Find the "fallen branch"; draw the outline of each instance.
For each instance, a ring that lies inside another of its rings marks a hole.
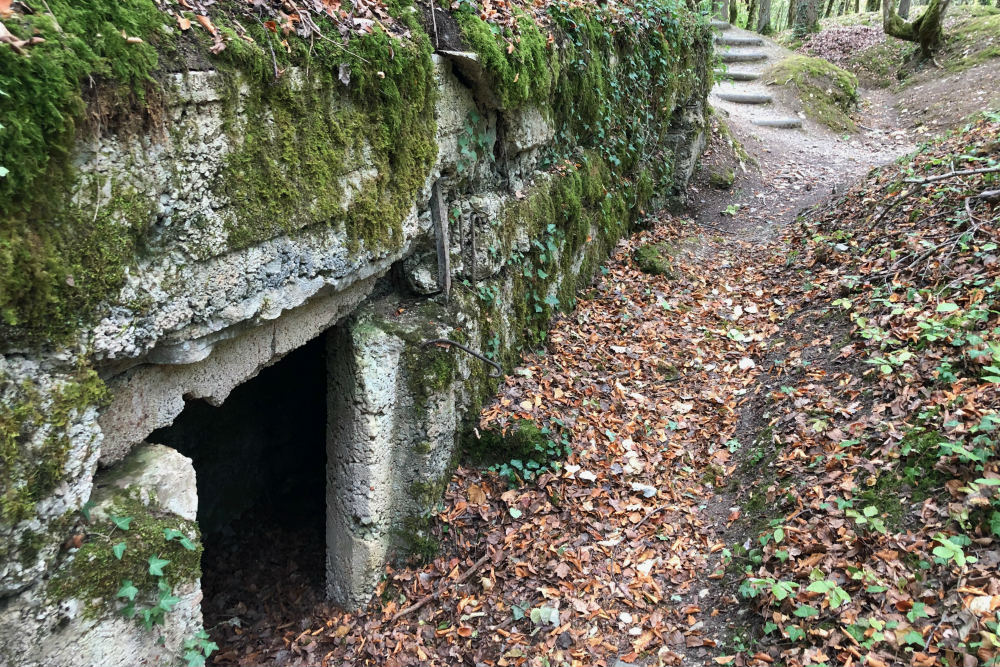
[[[414,604],[399,611],[391,618],[390,623],[394,623],[399,619],[407,615],[420,609],[430,602],[438,599],[445,591],[462,584],[467,580],[481,567],[491,558],[490,553],[486,553],[458,578],[453,582],[449,582],[441,586],[435,591]]]
[[[944,174],[936,175],[921,179],[914,178],[904,179],[906,183],[926,184],[943,180],[954,177],[1000,172],[1000,166],[996,166],[977,169],[954,171]]]

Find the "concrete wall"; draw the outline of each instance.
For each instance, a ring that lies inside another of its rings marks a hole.
[[[121,619],[120,575],[83,561],[114,512],[132,511],[150,526],[187,518],[169,508],[196,503],[190,484],[158,498],[142,475],[125,485],[104,511],[83,519],[94,488],[129,467],[151,433],[174,422],[190,398],[221,404],[234,389],[309,340],[326,335],[328,367],[328,593],[343,606],[365,603],[386,560],[441,494],[458,451],[458,436],[498,385],[483,362],[458,350],[424,345],[427,341],[449,337],[509,365],[558,308],[572,308],[575,289],[586,282],[638,214],[639,169],[621,175],[601,159],[599,148],[561,146],[553,109],[528,104],[516,109],[498,108],[488,75],[473,67],[474,53],[434,54],[437,156],[400,227],[402,236],[386,246],[357,244],[341,226],[312,225],[241,248],[229,246],[225,229],[234,204],[212,188],[232,147],[223,132],[225,105],[235,103],[213,70],[172,75],[165,113],[171,128],[166,136],[123,137],[109,132],[79,145],[76,160],[82,173],[124,181],[157,200],[151,253],[136,259],[119,294],[73,344],[40,351],[10,345],[0,351],[0,403],[16,421],[0,422],[16,450],[3,493],[6,511],[0,531],[0,664],[125,665],[140,653],[154,664],[167,664],[181,642],[200,627],[198,571],[177,582],[182,612],[166,614],[167,647],[157,648],[141,625]],[[703,144],[707,71],[707,34],[687,46],[692,79],[654,121],[664,140],[658,157],[673,165],[673,182],[657,198],[681,194]],[[360,149],[340,185],[349,196],[377,177]],[[474,112],[488,144],[472,164],[461,149]],[[541,167],[549,156],[570,153],[581,166],[557,174]],[[168,449],[156,461],[185,479],[183,458]],[[237,90],[237,108],[250,93],[245,87]],[[51,476],[51,485],[29,485]],[[155,547],[181,549],[175,541]]]

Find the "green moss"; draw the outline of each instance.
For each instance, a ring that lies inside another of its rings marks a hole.
[[[711,186],[720,189],[727,189],[731,188],[735,181],[735,171],[729,167],[722,169],[717,169],[709,171],[709,182]]]
[[[799,55],[795,55],[787,58],[765,72],[764,80],[771,84],[787,86],[794,90],[803,105],[803,109],[808,116],[836,131],[856,131],[856,125],[847,115],[854,107],[858,101],[857,80],[855,75],[823,59]]]
[[[200,561],[202,550],[198,525],[152,506],[145,506],[125,492],[116,495],[109,509],[115,516],[132,517],[129,530],[121,530],[109,522],[89,532],[83,544],[69,563],[62,566],[48,583],[46,593],[50,599],[59,600],[74,598],[84,601],[90,614],[96,615],[105,609],[123,606],[116,596],[124,581],[129,580],[140,591],[135,605],[154,604],[159,579],[149,573],[149,560],[152,556],[170,561],[163,569],[166,580],[173,586],[193,581],[201,577]],[[167,529],[179,531],[194,543],[195,549],[187,549],[176,539],[167,541],[164,533]],[[122,541],[126,546],[121,559],[115,558],[112,548]]]
[[[429,38],[418,28],[411,43],[405,43],[379,31],[351,39],[345,50],[321,43],[312,45],[296,42],[291,54],[282,54],[281,67],[302,67],[303,79],[286,74],[275,83],[268,43],[279,38],[261,30],[252,45],[238,39],[239,47],[224,51],[232,65],[229,105],[229,132],[239,147],[229,158],[214,188],[236,204],[226,225],[231,248],[244,248],[282,233],[318,224],[344,227],[353,243],[375,251],[397,248],[402,242],[402,224],[436,157],[434,106],[436,93]],[[365,168],[366,172],[356,186],[348,185],[351,169]],[[341,65],[350,68],[350,85],[346,88],[339,78]],[[248,79],[252,95],[243,100],[237,88]],[[245,120],[235,119],[239,104]],[[285,49],[277,42],[270,45],[277,52]]]
[[[79,372],[77,376],[58,385],[48,394],[30,380],[16,386],[0,372],[0,391],[5,396],[4,409],[0,414],[0,520],[10,525],[29,518],[34,514],[36,503],[48,496],[62,480],[71,442],[74,421],[85,409],[102,405],[107,396],[105,385],[93,370],[86,369]],[[41,443],[36,442],[40,433]]]
[[[851,57],[847,65],[865,84],[880,87],[888,87],[896,84],[905,74],[904,66],[907,61],[911,60],[919,47],[915,44],[898,40],[888,40],[858,52]]]
[[[119,286],[136,249],[137,236],[148,226],[152,206],[148,200],[118,183],[91,181],[79,184],[69,159],[75,141],[89,123],[134,126],[150,118],[143,110],[160,102],[152,76],[159,63],[157,49],[169,51],[164,26],[166,19],[151,0],[126,0],[114,3],[68,0],[53,0],[46,5],[32,2],[35,12],[4,19],[6,28],[21,38],[40,37],[46,41],[23,49],[22,54],[7,46],[0,50],[0,164],[6,175],[0,178],[0,338],[16,341],[56,339],[64,341],[85,318],[85,314]],[[125,36],[142,38],[142,43],[129,43]],[[110,189],[111,197],[96,196],[104,188]],[[74,189],[82,196],[69,198]]]
[[[154,202],[119,182],[93,176],[80,185],[81,200],[95,203],[86,206],[70,200],[61,187],[50,184],[45,191],[53,195],[51,200],[37,205],[22,217],[0,218],[0,336],[15,340],[43,340],[57,343],[66,341],[102,300],[113,297],[123,282],[128,268],[133,262],[154,213]],[[102,201],[103,189],[111,190],[111,197]]]
[[[550,432],[541,428],[530,420],[515,420],[503,431],[491,428],[481,431],[478,436],[474,434],[466,439],[464,450],[469,460],[481,464],[492,464],[505,462],[514,459],[548,462],[546,451],[557,438]]]
[[[517,17],[517,30],[516,35],[509,30],[501,30],[494,24],[487,23],[481,19],[477,10],[463,4],[455,14],[464,40],[477,55],[482,66],[491,76],[491,87],[504,109],[515,109],[530,102],[541,106],[547,103],[551,94],[554,77],[558,75],[558,63],[547,43],[547,38],[530,18],[519,13]]]
[[[5,22],[14,34],[46,38],[21,56],[8,48],[0,49],[0,164],[11,171],[0,179],[0,338],[22,344],[62,344],[94,317],[97,307],[119,291],[127,271],[141,255],[157,203],[122,184],[91,176],[82,181],[68,160],[83,118],[98,118],[104,129],[125,132],[134,119],[155,116],[164,91],[153,77],[161,56],[174,50],[176,38],[151,0],[105,3],[52,0],[55,20],[44,11]],[[350,39],[347,49],[326,39],[310,43],[292,37],[285,41],[258,25],[248,25],[252,43],[237,36],[227,12],[215,17],[228,47],[212,59],[228,80],[228,131],[235,146],[212,190],[234,203],[227,225],[230,249],[240,249],[281,233],[319,224],[344,227],[352,244],[377,251],[400,246],[402,223],[436,156],[434,108],[435,85],[429,40],[408,11],[405,15],[413,36],[409,43],[394,39],[380,30]],[[355,190],[344,182],[351,170],[363,164],[368,174]],[[209,37],[195,30],[188,37],[207,53]],[[339,80],[342,65],[351,68],[350,86],[345,87]],[[84,82],[92,82],[97,92],[83,99]],[[122,32],[145,40],[131,45],[121,36]],[[336,27],[319,19],[322,29],[334,35]],[[274,82],[275,61],[286,73]]]
[[[664,276],[672,280],[675,276],[673,262],[674,248],[664,243],[643,245],[636,250],[634,259],[639,269],[647,274]]]
[[[130,98],[142,99],[158,62],[156,45],[162,45],[166,35],[162,27],[169,18],[160,12],[152,0],[123,0],[111,3],[94,0],[50,0],[46,3],[28,2],[36,11],[4,18],[4,26],[18,38],[41,37],[45,42],[26,47],[19,53],[8,46],[0,50],[0,117],[4,122],[0,134],[0,162],[9,172],[0,182],[0,219],[22,216],[52,194],[44,187],[52,176],[62,173],[79,124],[84,121],[85,104],[83,93],[87,82],[98,85],[100,93],[106,97],[102,106],[126,105]],[[129,43],[125,37],[141,37],[143,43]]]
[[[950,72],[959,72],[1000,57],[1000,9],[988,7],[976,7],[979,11],[970,14],[948,27],[945,37],[947,57],[944,64]]]

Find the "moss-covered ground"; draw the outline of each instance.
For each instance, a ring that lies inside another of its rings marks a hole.
[[[772,67],[764,74],[764,80],[771,84],[791,87],[800,99],[806,114],[814,120],[827,126],[836,131],[856,131],[856,125],[848,114],[855,106],[858,100],[857,79],[855,75],[821,58],[796,55],[785,59]]]

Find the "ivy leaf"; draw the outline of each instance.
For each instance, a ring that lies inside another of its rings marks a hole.
[[[180,539],[179,542],[183,548],[189,551],[195,551],[197,547],[190,539],[185,536]]]
[[[126,549],[126,542],[119,542],[113,546],[112,550],[114,555],[117,560],[121,560],[124,553]]]
[[[183,658],[187,667],[204,667],[206,664],[206,659],[202,654],[194,650],[187,650],[184,654]]]
[[[116,516],[112,515],[111,518],[112,522],[120,529],[124,531],[129,530],[131,522],[133,521],[133,517],[126,517]]]
[[[123,598],[131,601],[134,600],[139,591],[137,587],[136,588],[131,580],[126,580],[122,582],[122,586],[116,594],[116,598]]]
[[[520,518],[523,514],[523,512],[517,508],[511,507],[509,509],[509,513],[512,518],[516,519]]]
[[[169,594],[161,596],[158,602],[158,607],[165,612],[169,612],[173,610],[173,608],[180,600],[180,598]]]
[[[165,559],[162,559],[157,556],[152,556],[148,559],[149,567],[149,574],[156,576],[164,576],[163,569],[170,561]]]
[[[178,530],[170,528],[166,528],[164,531],[164,536],[167,541],[171,541],[177,538],[181,538],[185,537],[184,533]]]

